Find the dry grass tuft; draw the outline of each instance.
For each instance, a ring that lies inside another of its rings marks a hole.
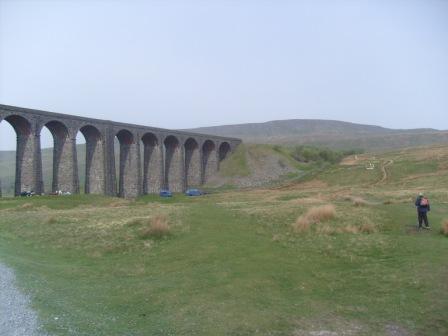
[[[149,222],[149,227],[144,228],[141,232],[140,235],[141,238],[151,238],[149,237],[158,238],[162,238],[162,237],[170,234],[171,229],[167,217],[163,215],[158,215],[158,216],[151,218]]]
[[[371,204],[366,200],[361,197],[357,196],[346,196],[344,199],[347,201],[351,202],[354,206],[366,206]]]
[[[442,226],[440,232],[442,234],[448,237],[448,219],[447,219],[442,222]]]
[[[369,205],[369,202],[364,199],[360,197],[352,197],[351,201],[354,206],[365,206]]]
[[[369,234],[374,233],[378,230],[377,229],[375,225],[371,223],[364,223],[360,228],[360,232]]]
[[[46,223],[49,224],[53,224],[57,223],[58,220],[57,219],[55,216],[51,216],[47,218]]]
[[[298,217],[296,221],[293,225],[294,231],[299,232],[305,232],[309,230],[312,224],[323,222],[332,219],[336,216],[336,211],[334,205],[330,204],[311,208],[304,214]]]
[[[274,234],[272,237],[272,241],[276,242],[281,240],[281,235],[279,234]]]
[[[303,215],[299,217],[293,225],[293,228],[295,232],[305,232],[309,230],[311,225],[311,223],[309,219],[304,215]]]
[[[326,221],[332,219],[336,216],[336,210],[334,205],[330,204],[326,205],[311,208],[305,215],[310,221],[314,223]]]
[[[31,203],[25,203],[20,206],[20,210],[26,209],[30,209],[33,208],[33,204]]]
[[[342,228],[342,232],[347,233],[356,234],[360,232],[359,227],[358,227],[354,225],[346,225],[346,226]]]
[[[337,231],[332,226],[328,225],[322,225],[317,228],[317,233],[325,235],[331,235],[336,233]]]

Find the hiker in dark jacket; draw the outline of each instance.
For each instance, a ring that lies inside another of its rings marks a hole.
[[[423,221],[425,225],[424,228],[426,229],[430,229],[428,220],[427,216],[427,212],[431,211],[430,210],[430,206],[428,198],[425,197],[423,193],[419,193],[419,195],[416,200],[415,203],[416,208],[417,206],[418,220],[418,228],[421,229],[422,225]]]

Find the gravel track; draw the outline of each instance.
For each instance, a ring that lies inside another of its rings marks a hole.
[[[30,301],[29,297],[21,293],[15,285],[15,275],[11,269],[0,263],[0,336],[43,336],[47,335],[42,333],[38,330],[40,325],[38,321],[37,315],[30,307]]]

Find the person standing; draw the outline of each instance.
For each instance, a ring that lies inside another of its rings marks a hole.
[[[430,210],[430,206],[429,201],[427,197],[425,197],[423,193],[419,193],[419,194],[415,202],[415,206],[417,207],[418,219],[418,227],[419,229],[424,228],[429,230],[430,228],[428,220],[427,214]],[[423,222],[425,225],[423,228],[422,224]]]

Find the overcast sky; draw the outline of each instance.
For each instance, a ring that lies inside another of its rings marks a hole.
[[[266,121],[276,119],[305,118],[333,119],[401,128],[430,127],[448,130],[448,0],[297,1],[243,1],[172,1],[78,0],[42,1],[0,0],[0,103],[58,112],[168,128],[184,128],[213,125]],[[4,136],[9,128],[4,122],[0,124],[0,149],[10,146],[14,140]]]

